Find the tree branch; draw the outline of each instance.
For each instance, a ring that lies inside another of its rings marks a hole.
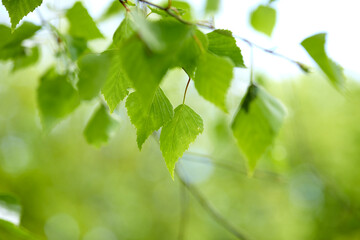
[[[240,232],[236,229],[219,213],[211,205],[194,185],[189,184],[187,181],[182,178],[181,174],[179,174],[177,170],[176,173],[180,181],[187,189],[199,203],[208,213],[208,214],[212,216],[215,221],[216,221],[228,231],[233,234],[233,235],[239,239],[244,240],[248,240],[249,238],[245,236],[246,235]]]

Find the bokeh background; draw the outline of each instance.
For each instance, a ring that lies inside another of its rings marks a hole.
[[[293,37],[305,33],[302,39],[318,31],[329,31],[329,55],[343,65],[348,78],[347,90],[341,93],[335,90],[318,70],[305,76],[294,66],[272,55],[264,57],[262,52],[255,55],[255,74],[257,82],[282,101],[288,110],[288,116],[279,136],[273,146],[261,160],[253,176],[246,175],[246,163],[234,140],[229,125],[249,82],[247,69],[238,70],[228,97],[229,114],[225,114],[200,97],[191,84],[186,102],[204,118],[205,131],[179,161],[177,167],[188,183],[196,187],[211,205],[215,209],[238,230],[244,232],[253,239],[274,240],[332,239],[339,240],[360,240],[360,79],[355,67],[356,61],[352,56],[358,49],[352,38],[346,36],[345,46],[335,35],[338,28],[331,27],[333,19],[328,16],[333,3],[325,3],[318,15],[307,15],[304,26],[295,25],[287,34],[292,36],[293,41],[285,41],[284,25],[291,9],[284,9],[283,5],[298,1],[278,0],[279,20],[272,40],[250,30],[247,20],[249,13],[260,1],[237,1],[223,0],[222,8],[216,19],[222,28],[226,24],[236,33],[268,47],[278,46],[280,52],[313,65],[304,52],[299,55],[301,38]],[[0,62],[0,192],[14,195],[20,200],[22,207],[21,225],[36,236],[49,240],[182,239],[237,239],[213,219],[197,200],[188,192],[177,178],[172,181],[155,139],[149,138],[141,152],[137,149],[135,128],[130,124],[123,102],[115,112],[114,116],[120,123],[108,144],[98,149],[87,144],[82,135],[86,122],[97,106],[97,102],[85,102],[69,117],[63,121],[49,134],[43,134],[36,103],[36,91],[39,77],[49,65],[57,62],[53,58],[53,43],[46,31],[41,31],[34,40],[43,43],[41,64],[13,73],[11,62]],[[187,78],[181,71],[173,70],[165,78],[162,86],[174,106],[180,105]],[[94,50],[105,48],[122,17],[121,14],[99,25],[109,39],[90,43]],[[110,2],[85,1],[96,20]],[[66,30],[66,23],[61,18],[61,11],[55,16],[41,8],[45,17]],[[50,6],[62,9],[72,5],[73,1],[47,1]],[[351,9],[356,9],[356,1],[346,1],[348,17],[339,21],[351,21]],[[194,5],[201,19],[204,1],[195,1]],[[7,12],[1,6],[0,10],[1,22],[8,24]],[[238,42],[247,62],[249,50],[245,44]],[[339,36],[350,35],[355,37],[356,33],[344,31],[345,25]],[[324,25],[312,24],[321,14]],[[33,13],[28,19],[40,23],[37,15]],[[228,7],[236,5],[242,14],[238,14]],[[292,17],[302,11],[292,11]],[[285,51],[291,45],[295,51]],[[287,45],[283,48],[279,48],[284,41]],[[351,53],[343,48],[354,49]],[[180,79],[174,84],[174,78]]]

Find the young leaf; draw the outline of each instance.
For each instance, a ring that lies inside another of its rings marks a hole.
[[[112,118],[108,113],[106,109],[102,104],[93,114],[88,123],[84,131],[84,135],[88,143],[93,145],[97,147],[101,147],[100,146],[108,141],[112,132],[115,128],[117,125],[117,121]]]
[[[58,75],[52,67],[40,80],[40,84],[37,90],[37,98],[38,106],[40,111],[40,115],[44,129],[47,133],[53,127],[61,120],[73,111],[80,103],[78,94],[71,84],[67,81],[67,77],[64,75]]]
[[[227,91],[230,86],[233,75],[233,69],[234,67],[230,59],[218,56],[208,52],[203,54],[200,58],[195,74],[195,86],[200,95],[201,95],[207,100],[213,103],[220,108],[225,111],[227,111],[225,102],[226,98]]]
[[[255,167],[257,162],[265,152],[267,148],[271,145],[274,139],[282,126],[286,112],[282,104],[263,89],[254,85],[250,85],[245,96],[240,105],[240,107],[232,123],[232,130],[234,135],[237,140],[239,146],[248,160],[250,169],[251,172]]]
[[[4,5],[8,12],[10,17],[11,22],[11,26],[12,32],[16,27],[17,25],[23,17],[24,17],[29,13],[33,11],[39,6],[42,4],[42,0],[2,0],[2,4]]]
[[[191,108],[184,104],[177,107],[174,111],[175,111],[173,119],[166,125],[162,129],[160,137],[160,148],[168,169],[173,179],[174,175],[175,164],[178,160],[188,148],[190,144],[195,140],[197,136],[203,132],[203,122],[200,116],[195,112]]]
[[[137,141],[139,149],[141,150],[143,144],[150,135],[171,120],[173,116],[173,108],[170,102],[166,96],[160,88],[158,88],[152,100],[145,104],[144,103],[138,93],[136,92],[131,93],[127,99],[126,103],[126,107],[128,111],[128,114],[132,123],[137,129]]]
[[[343,73],[343,68],[340,66],[327,56],[325,49],[326,35],[325,33],[321,33],[310,37],[304,40],[301,44],[312,58],[326,75],[334,86],[340,89],[343,87],[345,81],[345,77]]]
[[[152,98],[162,79],[171,65],[173,56],[170,54],[161,54],[151,53],[140,39],[135,35],[129,39],[122,45],[120,53],[123,71],[131,82],[133,87],[135,88],[142,97],[145,102]]]
[[[205,12],[208,14],[213,14],[217,12],[219,8],[220,2],[220,0],[207,0],[206,5]]]
[[[101,91],[110,109],[111,114],[120,102],[129,94],[128,89],[132,86],[122,69],[122,66],[120,52],[122,52],[118,50],[111,52],[111,60],[110,67],[106,81]]]
[[[87,42],[85,39],[71,36],[72,35],[65,35],[63,36],[64,42],[65,42],[70,56],[69,57],[74,61],[78,60],[79,57],[88,52],[90,52],[89,48],[88,47]]]
[[[232,36],[232,32],[228,30],[219,30],[221,29],[208,33],[207,35],[209,42],[208,50],[213,53],[217,55],[222,56],[229,57],[233,62],[236,67],[240,67],[244,68],[245,66],[243,60],[243,56],[242,56],[240,48],[236,45],[236,41],[234,37]]]
[[[66,14],[66,16],[70,24],[69,33],[71,35],[75,37],[82,38],[89,40],[100,38],[103,38],[103,36],[99,29],[97,28],[96,24],[89,14],[87,10],[83,5],[81,2],[76,2],[73,6],[73,7],[68,10]]]
[[[90,54],[86,55],[79,59],[78,65],[80,70],[79,75],[79,80],[77,84],[78,89],[81,99],[86,100],[90,100],[98,95],[102,87],[108,76],[109,68],[111,61],[111,55],[106,52],[101,54]]]
[[[250,22],[253,28],[258,31],[267,35],[270,37],[271,36],[276,23],[276,10],[273,8],[269,6],[260,5],[259,7],[252,12],[250,18]]]
[[[0,219],[0,235],[2,239],[7,240],[36,240],[29,232],[24,229],[10,222],[6,221]]]

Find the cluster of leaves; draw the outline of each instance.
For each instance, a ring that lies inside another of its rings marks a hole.
[[[98,99],[101,103],[92,115],[85,128],[84,135],[89,143],[99,146],[108,140],[117,122],[111,115],[121,101],[126,100],[126,108],[131,121],[137,130],[137,141],[139,149],[153,132],[161,129],[160,138],[160,148],[170,173],[174,177],[175,164],[191,144],[204,129],[202,118],[184,102],[174,109],[160,85],[167,72],[174,68],[182,68],[194,82],[196,90],[205,99],[227,113],[226,96],[232,80],[234,68],[245,68],[242,54],[231,31],[220,29],[214,29],[207,33],[201,31],[193,18],[190,5],[180,1],[169,1],[170,6],[164,7],[150,4],[149,9],[157,18],[147,18],[143,10],[130,1],[114,1],[100,20],[103,20],[121,11],[125,11],[125,17],[114,33],[111,45],[102,53],[95,53],[87,46],[90,40],[105,38],[81,2],[77,2],[65,13],[70,26],[66,32],[61,32],[45,21],[42,27],[26,22],[16,28],[21,19],[41,4],[42,0],[2,0],[3,4],[8,11],[11,21],[11,28],[0,25],[0,60],[14,60],[14,71],[37,62],[39,55],[38,47],[27,48],[23,46],[23,41],[32,38],[41,27],[49,29],[59,45],[59,54],[66,58],[67,66],[64,72],[52,66],[41,78],[37,92],[38,105],[43,128],[48,132],[60,121],[69,115],[84,101]],[[286,112],[282,104],[263,89],[252,82],[249,86],[232,123],[231,127],[241,149],[249,161],[249,169],[254,169],[257,161],[272,143],[284,120]],[[319,34],[304,40],[301,44],[329,78],[337,87],[341,87],[344,80],[342,69],[329,58],[325,51],[325,34]],[[261,5],[251,13],[250,21],[254,29],[271,36],[276,20],[276,10],[269,5],[274,1],[270,1],[268,5]],[[219,8],[219,0],[208,0],[206,10],[210,15]]]

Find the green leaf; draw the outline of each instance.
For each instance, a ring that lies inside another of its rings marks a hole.
[[[260,5],[251,14],[250,18],[250,22],[253,28],[256,30],[269,36],[271,36],[276,23],[276,10],[270,6]]]
[[[99,29],[97,28],[96,24],[89,14],[85,7],[83,6],[81,2],[76,2],[73,6],[72,8],[67,11],[66,16],[70,24],[69,33],[71,35],[75,37],[82,38],[89,40],[100,38],[103,38],[103,36]]]
[[[122,66],[124,72],[134,87],[142,97],[145,102],[152,98],[162,79],[171,65],[173,57],[172,54],[160,54],[152,53],[138,37],[134,35],[134,36],[127,40],[120,49],[121,58]]]
[[[57,123],[68,115],[78,106],[80,102],[79,97],[77,92],[67,80],[67,77],[64,75],[60,75],[56,73],[54,68],[51,68],[45,75],[41,77],[39,86],[37,90],[37,100],[41,118],[42,124],[46,132],[50,131]]]
[[[127,13],[125,17],[115,32],[113,36],[113,42],[114,46],[118,47],[121,46],[122,42],[130,38],[135,32],[134,28],[134,24],[133,22],[128,15]]]
[[[203,122],[200,116],[195,112],[191,108],[184,104],[177,107],[174,111],[175,111],[173,119],[166,125],[162,128],[160,139],[160,148],[168,169],[173,179],[174,175],[175,164],[178,160],[188,148],[190,144],[195,140],[197,136],[203,132]]]
[[[326,33],[321,33],[310,37],[304,40],[301,44],[312,58],[326,75],[329,79],[333,85],[340,89],[344,87],[343,86],[345,81],[345,77],[343,73],[343,68],[336,63],[331,59],[328,56],[325,50],[326,37]]]
[[[228,30],[219,30],[221,29],[208,33],[207,35],[209,42],[208,50],[213,53],[217,55],[222,56],[229,57],[233,62],[236,67],[240,67],[244,68],[245,67],[242,54],[240,48],[236,45],[236,41],[232,34],[232,32]]]
[[[160,88],[158,88],[152,100],[145,104],[142,100],[140,95],[136,92],[131,93],[127,99],[126,104],[127,111],[133,125],[137,128],[137,141],[139,149],[141,150],[143,144],[150,135],[171,120],[173,116],[173,108],[170,102],[166,96]]]
[[[207,0],[206,4],[205,11],[207,14],[213,14],[217,12],[219,8],[220,4],[220,0]]]
[[[121,50],[116,50],[111,52],[112,56],[108,76],[104,85],[101,91],[110,109],[111,114],[120,102],[129,94],[128,90],[131,86],[130,82],[127,78],[122,68],[121,55]]]
[[[21,207],[19,202],[18,199],[13,196],[5,194],[0,194],[0,219],[3,220],[10,222],[16,225],[19,225],[20,221],[21,213]]]
[[[125,8],[120,4],[118,0],[113,0],[112,2],[105,11],[100,18],[100,21],[103,21],[109,19],[109,18],[114,16],[117,15],[125,10]]]
[[[112,118],[109,114],[106,109],[102,104],[93,114],[88,123],[84,131],[84,135],[88,143],[98,147],[105,143],[109,140],[111,134],[117,125],[117,121]]]
[[[199,58],[203,52],[205,52],[208,48],[208,39],[206,35],[199,30],[195,30],[192,37],[188,38],[184,43],[177,55],[177,59],[175,63],[175,65],[180,67],[184,69],[188,75],[192,78],[194,78],[195,74],[195,70],[197,66],[199,59]]]
[[[30,66],[34,64],[38,61],[39,57],[39,49],[37,46],[30,49],[26,49],[29,50],[22,56],[14,59],[14,63],[12,71],[16,71]]]
[[[0,233],[1,239],[8,240],[33,240],[37,239],[35,238],[27,231],[22,228],[17,226],[14,224],[10,222],[6,221],[0,219]]]
[[[234,67],[230,59],[218,56],[208,52],[203,54],[200,58],[195,74],[195,86],[200,95],[220,108],[226,112],[227,111],[226,104],[226,95],[231,83],[233,76],[233,69]]]
[[[163,19],[159,21],[149,21],[144,17],[142,13],[135,12],[133,13],[135,26],[138,33],[143,41],[148,47],[148,48],[154,52],[160,52],[177,51],[188,37],[191,37],[193,26],[181,23],[173,19]]]
[[[70,35],[65,35],[63,38],[66,44],[69,56],[73,61],[75,61],[84,54],[90,52],[89,48],[88,47],[86,39],[74,37]]]
[[[90,100],[97,96],[100,92],[100,91],[108,76],[110,66],[111,62],[111,55],[107,52],[100,54],[87,54],[80,58],[78,64],[80,72],[79,73],[79,80],[77,84],[78,89],[81,99],[86,100]]]
[[[13,58],[23,57],[26,53],[26,49],[22,46],[23,40],[29,39],[35,35],[35,33],[42,27],[40,27],[28,22],[24,22],[23,24],[12,33],[11,34],[11,29],[3,25],[0,25],[0,60],[7,60]]]
[[[11,20],[11,27],[12,31],[14,30],[21,19],[29,13],[33,11],[39,6],[42,4],[42,0],[2,0],[2,4],[4,5],[8,12]]]
[[[250,85],[245,96],[242,101],[239,109],[232,123],[232,129],[239,146],[249,162],[250,172],[254,169],[258,160],[262,157],[268,147],[272,144],[282,125],[286,114],[286,110],[280,102],[269,94],[262,88],[254,85]]]

